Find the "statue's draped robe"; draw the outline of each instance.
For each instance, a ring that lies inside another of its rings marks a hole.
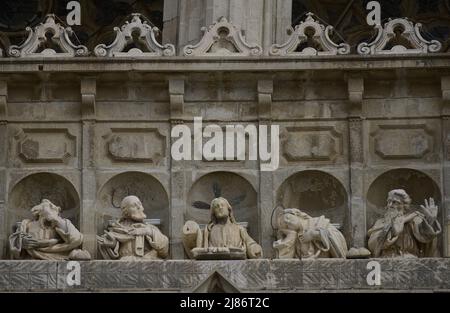
[[[123,222],[119,221],[113,223],[108,229],[108,234],[115,239],[116,243],[114,247],[110,247],[99,245],[99,249],[104,259],[118,259],[131,261],[135,260],[150,259],[162,259],[168,257],[169,247],[169,241],[167,237],[161,233],[159,229],[155,226],[142,223],[128,222]],[[131,235],[130,232],[138,228],[147,228],[152,235]]]
[[[64,221],[67,231],[56,227],[41,225],[40,221],[23,220],[15,233],[10,236],[10,250],[12,258],[24,258],[31,257],[35,259],[50,260],[68,260],[72,251],[80,247],[83,241],[83,236],[68,219],[64,219]],[[36,240],[43,240],[58,239],[57,243],[51,246],[31,249],[24,249],[22,246],[22,240],[25,235],[29,235]]]
[[[228,220],[224,225],[219,223],[215,224],[210,224],[205,228],[204,235],[204,248],[213,247],[220,247],[235,248],[240,249],[246,253],[248,258],[253,257],[249,253],[249,248],[253,245],[258,245],[248,234],[244,227],[241,226]]]
[[[442,231],[441,226],[437,220],[432,224],[428,222],[422,213],[418,212],[410,213],[415,215],[411,221],[405,223],[403,231],[396,236],[393,235],[391,222],[387,222],[385,218],[378,219],[373,226],[368,232],[369,238],[368,245],[373,257],[433,257],[437,256],[437,236]]]
[[[345,258],[348,250],[345,238],[339,230],[330,223],[329,219],[325,218],[324,216],[316,217],[304,216],[301,220],[303,231],[318,231],[320,237],[307,242],[302,239],[302,232],[289,231],[284,234],[284,238],[282,241],[282,246],[278,246],[279,258],[324,258]]]

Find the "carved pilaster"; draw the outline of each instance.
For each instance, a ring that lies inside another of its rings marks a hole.
[[[7,85],[7,81],[3,80],[0,80],[0,123],[6,121],[8,113],[7,110],[7,102],[8,94]]]
[[[364,80],[362,76],[356,75],[350,75],[347,80],[348,86],[348,93],[350,105],[349,115],[350,117],[361,116],[362,112],[362,105],[364,89]]]
[[[80,83],[81,101],[82,127],[82,157],[81,161],[82,167],[82,189],[81,187],[82,196],[81,221],[80,220],[81,230],[84,234],[84,239],[83,248],[89,251],[93,257],[97,253],[96,244],[95,208],[96,186],[94,153],[95,141],[96,96],[96,77],[82,77]]]
[[[363,76],[357,75],[350,75],[347,80],[348,84],[349,110],[348,128],[349,136],[350,186],[351,202],[350,209],[352,236],[352,246],[364,247],[366,234],[366,217],[364,195],[364,143],[363,136],[364,130],[363,126],[362,111],[364,91],[364,81]]]
[[[441,77],[441,87],[443,103],[442,110],[442,115],[445,116],[449,117],[450,115],[450,76],[445,76]]]
[[[273,257],[273,250],[272,246],[273,240],[273,230],[271,226],[271,217],[272,209],[274,206],[274,202],[273,171],[260,171],[260,179],[259,194],[260,210],[259,214],[260,218],[260,229],[261,229],[259,241],[262,247],[264,256],[267,257]],[[266,125],[270,128],[272,117],[272,105],[273,85],[273,81],[270,77],[266,79],[262,79],[258,81],[257,89],[258,95],[258,114],[260,125]]]
[[[272,116],[272,104],[273,84],[273,80],[258,80],[258,115],[260,120],[271,120]]]
[[[170,251],[172,259],[184,259],[184,249],[182,243],[182,230],[184,222],[184,213],[186,202],[185,186],[186,180],[186,174],[183,161],[182,161],[176,165],[172,164],[170,168],[171,181],[170,208],[171,223],[170,238]],[[169,82],[170,108],[170,117],[171,127],[173,127],[177,124],[183,123],[184,115],[185,78],[181,76],[177,77],[170,77]],[[170,138],[172,145],[177,138]]]
[[[81,105],[82,117],[83,120],[90,120],[95,119],[96,113],[96,77],[85,77],[81,79],[81,95],[82,101]]]
[[[173,78],[169,79],[169,84],[170,106],[170,118],[172,123],[177,123],[183,119],[184,111],[184,95],[185,91],[184,84],[184,78],[180,77],[181,78]]]
[[[450,76],[443,76],[441,79],[442,101],[441,119],[442,125],[442,142],[444,143],[443,148],[443,191],[444,199],[442,207],[445,211],[443,212],[446,219],[444,222],[446,226],[444,232],[444,252],[445,256],[450,257]]]
[[[6,257],[6,244],[5,246],[7,235],[5,210],[6,192],[6,179],[7,145],[7,82],[4,80],[0,80],[0,259]]]

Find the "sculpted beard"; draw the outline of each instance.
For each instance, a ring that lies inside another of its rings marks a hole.
[[[130,215],[130,211],[128,211],[128,214],[129,218],[133,220],[138,222],[142,222],[146,217],[145,213],[137,210],[132,210]]]

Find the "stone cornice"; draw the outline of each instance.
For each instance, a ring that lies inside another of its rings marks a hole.
[[[329,56],[316,56],[309,58],[262,56],[257,58],[239,57],[230,58],[210,57],[155,57],[150,59],[142,58],[97,58],[93,57],[77,58],[34,58],[30,59],[0,58],[0,73],[51,72],[91,73],[100,72],[188,72],[261,72],[284,71],[329,70],[363,71],[397,69],[450,69],[450,53],[443,54],[423,55],[398,55],[394,56],[376,55],[365,56],[351,55]]]

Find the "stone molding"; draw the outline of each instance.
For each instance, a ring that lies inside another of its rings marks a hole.
[[[250,292],[301,292],[317,290],[348,292],[362,291],[369,292],[404,291],[412,292],[423,291],[450,291],[450,258],[425,258],[421,259],[371,259],[349,260],[331,259],[309,260],[279,260],[207,261],[176,260],[135,262],[119,261],[80,261],[81,277],[79,286],[68,286],[67,276],[71,271],[68,267],[68,262],[44,261],[0,261],[0,291],[83,291],[118,290],[173,291],[204,292],[205,283],[211,275],[220,274],[235,291]],[[372,269],[366,265],[374,261],[378,262],[381,269],[380,285],[368,285],[367,278]]]
[[[269,55],[280,56],[296,56],[300,57],[333,55],[348,54],[350,53],[350,46],[345,43],[335,44],[330,37],[334,28],[330,25],[326,26],[320,23],[318,18],[312,13],[307,13],[307,18],[299,24],[295,26],[295,28],[287,41],[283,44],[275,44],[270,47]],[[308,44],[308,47],[303,48],[301,51],[296,51],[303,42]],[[312,48],[310,43],[307,42],[311,39],[317,46]],[[309,33],[310,29],[314,31],[314,33]]]
[[[71,27],[64,27],[55,21],[57,17],[53,13],[46,16],[45,23],[41,23],[33,29],[27,27],[26,29],[29,34],[27,40],[22,45],[18,46],[14,45],[9,48],[8,55],[12,57],[70,57],[87,56],[89,53],[87,47],[80,45],[78,46],[73,43],[70,38],[74,33]],[[62,52],[55,51],[54,48],[46,48],[40,52],[38,52],[39,48],[44,44],[51,44],[57,46]]]
[[[422,37],[421,32],[422,23],[417,23],[415,24],[406,18],[397,18],[395,19],[390,19],[384,26],[378,25],[374,26],[378,33],[376,38],[370,43],[364,42],[358,45],[357,52],[361,55],[385,54],[428,53],[439,52],[442,46],[440,42],[436,40],[429,41]],[[389,50],[384,50],[390,41],[395,39],[397,30],[403,30],[400,37],[397,39],[402,39],[409,43],[411,49],[401,43],[395,45]]]
[[[202,30],[204,34],[200,42],[194,45],[188,45],[183,48],[183,56],[219,56],[223,57],[240,56],[258,56],[262,55],[262,49],[259,45],[247,43],[243,35],[241,30],[232,23],[228,21],[225,17],[221,17],[217,22],[207,28],[203,26]]]
[[[158,28],[149,24],[140,13],[133,13],[132,16],[131,21],[126,21],[126,23],[120,27],[115,27],[116,37],[114,41],[110,45],[102,44],[97,45],[94,50],[94,54],[98,57],[150,57],[175,56],[175,45],[169,44],[162,45],[156,41],[156,35],[160,32]],[[149,52],[145,52],[138,48],[133,48],[126,52],[123,50],[130,44],[135,43],[134,35],[138,31],[138,42],[144,46]]]

